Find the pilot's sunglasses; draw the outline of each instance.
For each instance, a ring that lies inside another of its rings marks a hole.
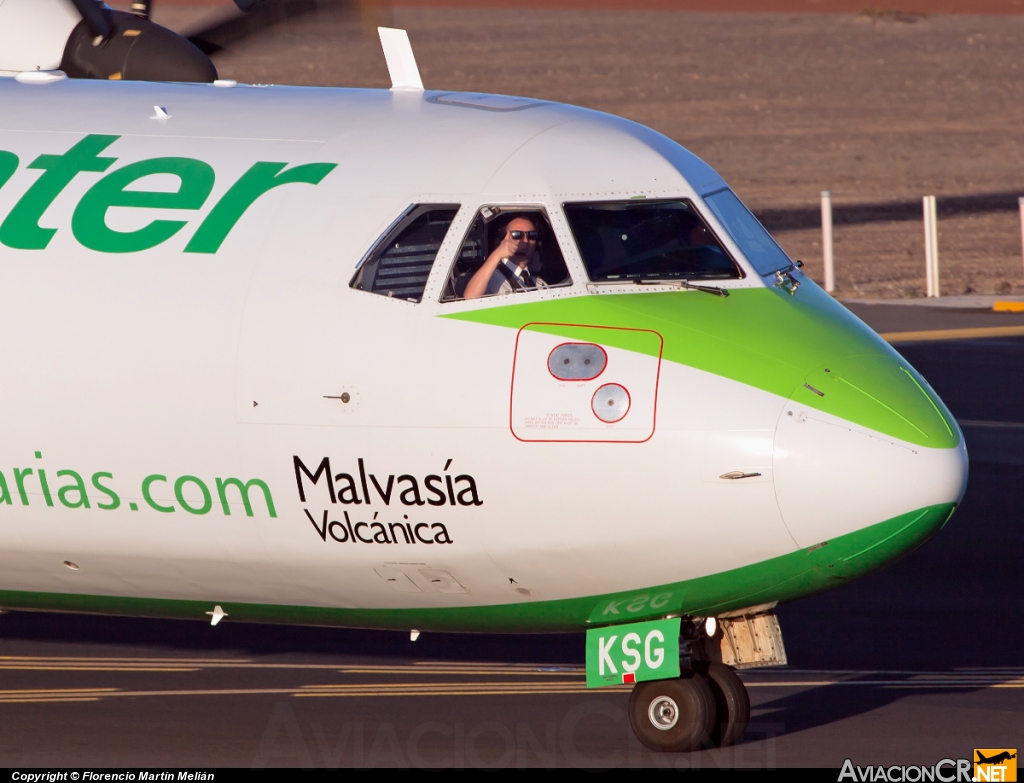
[[[514,240],[519,241],[526,238],[531,241],[537,241],[539,234],[539,232],[535,230],[528,231],[516,230],[511,230],[509,233],[510,238]]]

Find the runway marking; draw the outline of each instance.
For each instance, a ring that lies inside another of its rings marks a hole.
[[[856,680],[804,681],[760,682],[744,680],[744,684],[747,688],[756,687],[802,687],[843,686],[863,686],[937,689],[954,687],[959,688],[1024,688],[1024,681],[1015,681],[1007,682],[999,680],[949,680],[923,681],[901,680]]]
[[[579,694],[588,692],[586,686],[578,686],[540,690],[503,688],[487,688],[473,691],[469,691],[459,688],[442,688],[434,686],[429,690],[390,691],[346,691],[315,693],[296,693],[295,696],[309,698],[322,698],[359,697],[364,698],[384,696],[388,697],[411,696],[500,696],[554,694]],[[599,692],[624,691],[628,694],[634,687],[612,686],[608,688],[601,688]]]
[[[497,675],[546,679],[552,677],[581,681],[586,672],[582,667],[565,665],[513,664],[469,662],[414,662],[410,664],[352,664],[256,663],[248,659],[196,658],[46,657],[36,656],[0,656],[0,670],[135,672],[153,673],[194,672],[209,668],[331,671],[347,675],[363,675],[473,677]],[[888,685],[925,684],[931,686],[958,684],[964,687],[1001,683],[1003,687],[1017,687],[1024,682],[1024,667],[966,667],[946,672],[926,672],[907,670],[847,670],[753,669],[739,672],[749,687],[781,687],[842,685]],[[819,675],[814,679],[792,679],[808,675]],[[907,679],[890,679],[894,675],[904,675]],[[553,683],[536,683],[545,688]],[[875,679],[855,679],[872,675]],[[8,693],[0,689],[0,698]],[[425,683],[435,688],[439,683]],[[776,680],[772,677],[784,677],[788,679]]]
[[[410,684],[390,683],[313,686],[302,686],[286,688],[226,689],[165,689],[148,691],[111,689],[72,689],[67,691],[33,692],[11,692],[0,696],[0,703],[21,703],[50,701],[94,700],[117,697],[202,696],[260,695],[383,697],[422,695],[469,695],[579,693],[587,691],[584,685],[575,683],[552,683],[549,687],[513,682],[509,683],[484,683],[477,685],[460,683],[442,684]],[[630,691],[632,686],[613,686],[602,691]]]
[[[882,338],[891,343],[987,338],[996,337],[1024,336],[1024,326],[1006,326],[1002,327],[988,327],[932,330],[880,333]]]
[[[206,663],[251,663],[250,659],[200,658],[153,658],[85,656],[0,656],[0,663],[9,662],[56,661],[65,662],[108,662],[159,664],[174,664],[181,663],[191,665]]]
[[[116,695],[117,688],[71,688],[73,689],[7,690],[0,691],[0,703],[61,702],[74,702],[97,701],[105,696]]]
[[[25,696],[36,694],[43,696],[57,694],[80,693],[88,693],[113,692],[119,689],[111,687],[107,688],[82,688],[60,689],[29,689],[7,690],[0,690],[0,698],[10,695]]]
[[[362,689],[397,690],[417,691],[444,688],[457,688],[469,691],[494,687],[519,690],[526,689],[542,692],[552,689],[571,688],[577,690],[586,690],[585,682],[575,682],[567,681],[547,683],[534,683],[491,681],[490,682],[428,683],[344,683],[300,686],[302,695],[322,692],[353,691]],[[611,686],[616,687],[629,687],[625,686]]]
[[[294,694],[298,697],[348,697],[371,696],[421,696],[444,695],[577,694],[588,692],[584,682],[527,683],[515,682],[489,682],[485,683],[378,683],[305,686]],[[631,685],[602,688],[602,691],[621,691],[628,692],[633,689]]]
[[[519,695],[581,695],[587,693],[627,693],[632,685],[613,686],[596,691],[586,689],[583,667],[469,662],[415,662],[406,664],[256,663],[249,659],[2,656],[0,669],[31,671],[185,673],[209,669],[259,669],[333,672],[345,679],[362,676],[371,682],[338,682],[263,688],[209,688],[130,690],[114,687],[17,689],[0,691],[0,704],[95,702],[119,697],[130,698],[208,696],[289,696],[299,698],[378,698]],[[913,690],[970,689],[1024,689],[1024,667],[987,667],[938,672],[869,670],[749,670],[741,674],[748,689],[807,689],[836,686]]]
[[[0,670],[100,671],[191,672],[213,668],[300,670],[320,670],[354,674],[386,674],[487,675],[499,672],[512,675],[545,677],[556,676],[585,676],[585,670],[579,667],[530,665],[526,664],[445,664],[419,663],[408,665],[394,665],[255,663],[248,660],[200,659],[61,658],[38,658],[3,656],[0,660]]]
[[[273,688],[123,690],[115,688],[24,689],[0,691],[0,704],[67,702],[88,702],[120,697],[132,698],[182,696],[246,696],[287,695],[304,698],[387,698],[427,696],[537,695],[630,692],[632,685],[620,685],[593,691],[587,689],[584,682],[563,681],[551,682],[493,681],[489,682],[407,683],[335,683]],[[808,688],[830,686],[882,687],[889,689],[927,690],[946,689],[1024,688],[1024,676],[1010,679],[993,676],[964,678],[940,674],[929,674],[908,680],[886,679],[818,679],[810,680],[790,679],[774,681],[744,681],[747,688]]]
[[[471,666],[463,667],[440,668],[420,666],[407,667],[371,666],[346,666],[342,667],[333,667],[341,673],[354,674],[422,674],[450,676],[455,675],[482,675],[500,673],[508,675],[546,677],[555,676],[585,678],[585,670],[573,671],[560,670],[554,671],[548,671],[536,668],[516,669],[511,669],[476,667]]]
[[[27,699],[6,699],[0,700],[0,704],[27,703],[54,703],[58,702],[62,703],[71,702],[93,702],[100,701],[100,697],[83,697],[79,698],[75,697],[55,697],[51,698]]]
[[[957,420],[961,426],[976,427],[996,429],[1024,429],[1024,423],[1018,422],[986,421],[984,420]]]
[[[170,667],[93,666],[83,665],[8,665],[0,664],[0,670],[21,671],[94,671],[117,672],[156,672],[160,673],[173,672],[198,672],[200,668]]]
[[[581,666],[570,665],[490,663],[486,662],[417,661],[407,664],[283,663],[256,663],[249,659],[211,658],[158,658],[35,656],[0,656],[0,666],[7,664],[46,664],[51,663],[83,665],[124,664],[128,670],[133,662],[149,665],[160,664],[162,668],[172,668],[176,664],[198,669],[204,666],[281,669],[317,669],[353,673],[431,673],[458,674],[468,672],[545,675],[584,676],[586,670]],[[827,677],[881,675],[904,675],[912,677],[949,678],[1024,676],[1024,667],[962,667],[946,671],[894,670],[806,669],[765,667],[740,670],[743,676],[781,676],[822,675]]]

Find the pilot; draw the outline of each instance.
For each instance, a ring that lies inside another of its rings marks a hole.
[[[531,215],[521,214],[510,219],[505,227],[502,240],[468,282],[464,294],[465,299],[474,299],[485,295],[502,294],[531,290],[541,287],[547,287],[547,283],[535,274],[541,267],[537,252],[539,234],[537,221]]]

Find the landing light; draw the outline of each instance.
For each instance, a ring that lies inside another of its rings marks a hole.
[[[715,635],[717,628],[717,622],[715,617],[708,617],[705,621],[705,631],[708,637],[712,637]]]

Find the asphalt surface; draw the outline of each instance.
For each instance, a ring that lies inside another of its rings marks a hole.
[[[217,628],[201,623],[12,612],[0,618],[0,767],[88,767],[104,766],[189,767],[489,766],[552,767],[834,767],[850,757],[856,765],[933,764],[943,758],[969,758],[976,748],[1018,747],[1024,738],[1024,633],[1021,622],[1024,457],[1022,388],[1024,337],[901,343],[896,347],[920,369],[962,422],[972,457],[970,484],[962,506],[945,530],[902,561],[840,589],[779,607],[790,667],[744,673],[753,708],[750,730],[739,746],[684,755],[650,753],[633,738],[626,715],[627,691],[585,691],[582,674],[583,636],[469,636],[424,634],[414,643],[405,634],[221,623]],[[855,312],[883,333],[1024,323],[1020,316],[881,305],[852,305]]]
[[[983,309],[954,309],[942,307],[929,307],[918,302],[905,305],[888,303],[882,304],[863,304],[853,301],[849,301],[844,304],[859,317],[880,333],[1018,326],[1024,325],[1024,312],[995,312]],[[969,345],[976,345],[976,341],[970,340]]]

